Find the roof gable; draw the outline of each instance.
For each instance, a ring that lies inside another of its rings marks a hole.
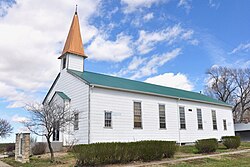
[[[56,91],[55,94],[57,94],[64,100],[69,100],[70,101],[71,100],[64,92]]]
[[[70,73],[84,80],[90,84],[119,89],[137,92],[147,93],[151,94],[155,94],[174,98],[178,98],[186,100],[197,101],[206,103],[210,103],[220,105],[231,107],[229,104],[223,102],[204,95],[199,93],[184,90],[173,88],[157,85],[128,79],[111,76],[97,73],[90,72],[86,71],[82,72],[72,70],[68,70]]]

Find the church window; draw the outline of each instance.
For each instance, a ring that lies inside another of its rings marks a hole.
[[[74,115],[74,130],[78,130],[79,128],[79,114],[77,113],[75,114]]]
[[[142,124],[141,109],[141,102],[134,102],[134,128],[142,128]]]
[[[66,68],[66,58],[63,58],[63,65],[62,69]]]
[[[105,119],[104,123],[104,127],[106,127],[111,128],[112,126],[112,112],[108,111],[103,112],[105,113],[104,118]]]

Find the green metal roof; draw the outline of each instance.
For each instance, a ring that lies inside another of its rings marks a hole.
[[[62,92],[56,91],[55,93],[59,95],[62,99],[67,100],[71,100],[66,94]]]
[[[184,100],[199,101],[206,103],[210,103],[220,105],[231,107],[231,105],[204,95],[199,93],[173,88],[162,86],[147,83],[128,79],[111,76],[97,73],[90,72],[86,71],[82,72],[72,70],[68,70],[68,72],[84,80],[88,83],[92,85],[98,85],[100,86],[112,88],[138,92],[161,95],[175,98],[179,98]]]

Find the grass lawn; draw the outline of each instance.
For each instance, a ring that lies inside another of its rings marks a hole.
[[[30,158],[30,163],[27,163],[23,164],[14,160],[14,157],[7,158],[1,159],[3,161],[8,164],[13,166],[14,167],[53,167],[74,167],[75,163],[75,159],[73,154],[71,153],[55,153],[55,158],[56,162],[52,163],[50,163],[50,157],[49,159],[50,154],[46,154],[41,156],[34,156]]]
[[[187,145],[183,146],[180,146],[178,152],[180,153],[191,154],[193,155],[198,154],[198,150],[196,149],[194,145]],[[220,153],[234,151],[230,149],[226,149],[226,147],[221,143],[219,143],[218,150],[217,148],[216,153]],[[250,149],[250,142],[241,142],[241,146],[236,150],[249,149]]]
[[[188,167],[192,166],[197,167],[212,167],[216,166],[220,167],[229,166],[239,166],[243,167],[246,166],[250,166],[250,153],[245,153],[243,154],[227,155],[210,158],[206,158],[192,161],[187,161],[176,164],[166,164],[162,166],[179,167]],[[3,161],[15,167],[68,167],[72,167],[74,166],[76,161],[73,154],[71,153],[55,153],[55,156],[56,162],[52,164],[49,158],[50,154],[46,154],[41,156],[34,156],[30,158],[30,163],[23,164],[15,161],[13,157],[9,158],[1,159]],[[173,159],[177,159],[187,157],[198,156],[202,154],[198,154],[196,149],[194,145],[189,145],[187,146],[180,146],[178,150],[178,151]],[[215,154],[224,152],[235,151],[235,150],[229,150],[225,148],[222,144],[219,144],[219,147]],[[236,150],[248,149],[250,149],[250,142],[242,142],[240,147]]]
[[[161,166],[172,167],[232,167],[230,166],[237,167],[249,167],[250,163],[250,153],[245,153],[243,154],[225,155],[216,157],[192,160],[193,161],[187,161],[175,164],[167,164]]]
[[[180,146],[177,153],[176,152],[175,158],[179,159],[180,158],[189,157],[201,155],[202,154],[199,154],[197,149],[196,149],[194,145],[188,145],[184,146]],[[223,146],[225,145],[219,144],[219,146],[215,153],[220,153],[232,151],[233,150],[227,149],[225,148],[227,147]],[[241,148],[243,149],[247,148],[245,147],[246,148]],[[249,147],[250,149],[250,144]]]
[[[241,144],[240,149],[244,149],[248,148],[249,150],[250,146],[250,142],[241,142]]]
[[[169,163],[162,166],[173,167],[222,167],[232,166],[239,167],[246,167],[250,166],[250,153],[243,153],[245,154],[241,154],[227,155],[209,158],[200,159],[191,161],[187,161],[171,165]],[[189,145],[185,146],[180,146],[178,151],[176,155],[175,156],[176,159],[201,155],[197,153],[197,149],[192,145]],[[226,149],[224,145],[220,143],[216,153],[221,153],[225,152],[236,151],[236,150]],[[250,142],[241,142],[241,145],[237,150],[249,149],[250,149]]]

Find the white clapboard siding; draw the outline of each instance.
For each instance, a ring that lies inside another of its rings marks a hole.
[[[125,142],[143,140],[172,140],[183,143],[196,141],[198,139],[209,138],[213,137],[219,139],[223,136],[234,135],[234,131],[231,108],[214,105],[196,102],[184,101],[179,101],[175,99],[148,95],[100,88],[95,87],[91,88],[90,101],[90,143],[101,142],[112,142],[114,141]],[[133,101],[141,101],[142,105],[142,129],[134,129]],[[159,129],[159,111],[158,104],[165,104],[166,112],[166,129]],[[186,118],[186,130],[179,130],[179,117],[178,106],[185,106]],[[112,128],[104,128],[104,110],[112,111]],[[198,130],[196,108],[201,108],[203,120],[203,130]],[[212,128],[212,122],[211,109],[216,109],[218,130],[214,131]],[[223,119],[227,119],[227,131],[223,131]],[[192,112],[187,110],[192,108]]]
[[[71,127],[70,134],[67,133],[69,132],[66,132],[60,136],[60,141],[63,141],[63,144],[66,145],[70,144],[72,140],[78,141],[76,142],[79,143],[87,143],[88,141],[88,98],[89,86],[77,78],[68,73],[65,69],[63,71],[62,69],[60,76],[58,80],[50,92],[48,96],[47,100],[51,99],[55,92],[56,91],[60,91],[64,93],[71,99],[70,104],[70,105],[72,109],[76,109],[79,113],[79,130],[74,130],[72,125]]]
[[[68,69],[70,69],[83,72],[84,64],[84,58],[81,56],[77,56],[72,54],[68,54],[67,56],[68,60]]]
[[[52,101],[57,104],[60,105],[65,105],[65,103],[63,99],[57,94],[56,93],[53,97]]]
[[[181,142],[193,142],[198,139],[212,138],[216,138],[220,140],[222,136],[230,136],[235,135],[234,130],[232,115],[232,112],[230,108],[216,105],[207,104],[194,102],[185,101],[181,101],[180,100],[179,105],[185,107],[186,125],[186,130],[180,130],[180,136]],[[197,115],[197,108],[201,108],[202,114],[203,130],[198,130]],[[217,129],[219,130],[213,130],[212,117],[211,109],[216,111],[217,125]],[[224,130],[223,123],[223,119],[225,119],[227,123],[227,130]],[[189,109],[193,109],[190,112]]]

